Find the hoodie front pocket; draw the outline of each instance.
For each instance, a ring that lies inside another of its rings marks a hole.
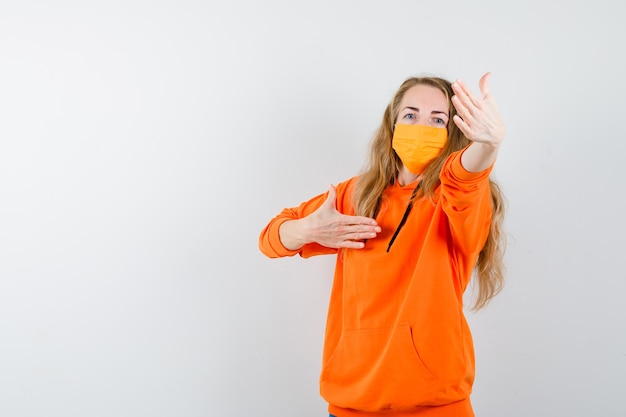
[[[337,347],[323,368],[321,376],[321,394],[330,403],[338,407],[359,409],[364,411],[407,410],[418,406],[433,405],[433,393],[436,388],[436,378],[422,361],[414,345],[410,325],[404,324],[394,328],[347,331],[343,333]]]

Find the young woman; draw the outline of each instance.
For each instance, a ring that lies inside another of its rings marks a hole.
[[[259,237],[260,250],[270,257],[336,254],[337,260],[328,313],[320,385],[322,396],[328,401],[330,415],[340,417],[375,416],[400,417],[473,417],[470,397],[474,376],[474,359],[472,338],[463,311],[463,295],[473,275],[477,280],[476,309],[484,307],[502,287],[504,238],[501,228],[503,208],[501,191],[489,177],[506,130],[489,89],[487,72],[479,82],[481,97],[475,96],[460,79],[452,83],[437,77],[408,78],[399,88],[387,107],[381,124],[371,144],[368,168],[363,173],[294,208],[285,209],[269,222]]]

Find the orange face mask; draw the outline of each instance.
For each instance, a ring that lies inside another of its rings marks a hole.
[[[417,174],[421,174],[429,163],[440,155],[447,141],[447,129],[421,125],[397,124],[394,131],[392,141],[392,147],[400,158],[405,167],[412,173]]]

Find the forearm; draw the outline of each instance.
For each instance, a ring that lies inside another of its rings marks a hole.
[[[463,153],[461,156],[461,164],[466,171],[471,172],[481,172],[493,165],[497,158],[499,150],[499,145],[494,145],[485,143],[473,142]]]

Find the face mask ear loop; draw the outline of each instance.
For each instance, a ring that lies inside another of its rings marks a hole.
[[[389,243],[388,247],[386,251],[388,254],[394,242],[400,231],[404,225],[412,208],[413,204],[413,200],[417,193],[421,184],[421,180],[412,192],[411,197],[401,221],[393,235]]]

